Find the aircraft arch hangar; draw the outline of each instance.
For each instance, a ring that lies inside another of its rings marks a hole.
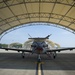
[[[20,26],[24,24],[38,22],[42,22],[55,24],[59,26],[64,27],[64,29],[70,29],[68,30],[75,34],[75,0],[0,0],[0,35],[4,32],[8,30],[17,26]]]

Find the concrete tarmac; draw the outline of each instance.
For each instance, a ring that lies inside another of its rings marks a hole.
[[[20,53],[12,53],[4,52],[6,53],[2,52],[4,53],[1,52],[0,55],[0,75],[38,75],[36,73],[36,69],[37,55],[36,54],[30,55],[31,54],[26,54],[26,56],[23,60]],[[42,61],[43,75],[75,75],[75,53],[60,53],[58,54],[56,59],[52,59],[45,55],[41,55]]]

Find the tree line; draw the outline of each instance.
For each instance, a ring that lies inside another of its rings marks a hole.
[[[7,47],[16,48],[22,48],[22,44],[18,43],[20,44],[16,43],[8,44],[4,44],[0,43],[0,47],[3,48],[9,48]]]
[[[3,48],[7,48],[8,46],[8,44],[1,44],[0,42],[0,47]]]

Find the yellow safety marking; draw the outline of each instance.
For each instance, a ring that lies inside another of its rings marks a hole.
[[[42,62],[41,61],[40,64],[44,64],[46,62]],[[39,63],[39,62],[34,62],[36,63],[35,64]]]
[[[39,63],[38,66],[38,75],[41,75],[41,68],[40,67],[41,63]]]

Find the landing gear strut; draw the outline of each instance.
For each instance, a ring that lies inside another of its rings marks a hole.
[[[51,52],[46,54],[53,59],[55,59],[57,55],[56,52]]]
[[[55,59],[57,55],[55,51],[53,54],[53,58]]]
[[[38,62],[41,62],[41,58],[39,53],[38,58]]]
[[[26,53],[22,52],[22,58],[25,58],[25,54]]]

